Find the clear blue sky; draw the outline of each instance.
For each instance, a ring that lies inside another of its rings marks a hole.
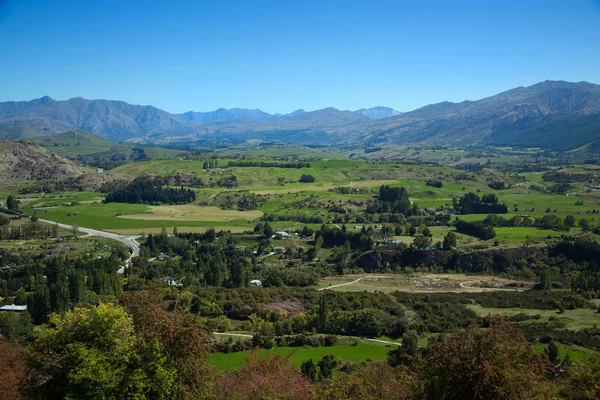
[[[269,112],[290,112],[301,107],[309,111],[330,106],[346,110],[383,105],[406,111],[441,101],[474,100],[519,86],[526,86],[548,79],[600,83],[600,0],[462,0],[385,1],[321,0],[231,1],[25,0],[0,0],[0,101],[33,99],[47,95],[60,100],[76,97],[123,100],[135,104],[150,104],[171,112],[206,111],[222,107],[259,108]]]

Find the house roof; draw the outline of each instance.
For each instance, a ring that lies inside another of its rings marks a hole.
[[[0,311],[26,311],[27,309],[27,305],[7,305],[0,307]]]

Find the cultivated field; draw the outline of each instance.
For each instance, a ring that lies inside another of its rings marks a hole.
[[[147,206],[147,210],[143,213],[137,214],[132,214],[119,216],[119,218],[153,221],[210,221],[221,222],[239,220],[254,220],[259,218],[264,214],[258,210],[245,211],[231,210],[224,210],[217,207],[189,205],[180,205],[170,206],[164,205],[162,206]]]

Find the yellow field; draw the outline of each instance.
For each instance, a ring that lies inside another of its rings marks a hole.
[[[282,192],[290,193],[294,193],[306,191],[327,191],[335,187],[344,186],[359,188],[368,188],[397,183],[397,180],[372,180],[370,181],[358,181],[347,183],[326,184],[318,185],[304,185],[291,188],[282,186],[281,189],[250,190],[252,193],[265,195],[272,194],[278,194]]]
[[[145,228],[130,228],[112,229],[108,229],[107,231],[123,235],[159,234],[162,232],[162,227],[147,227]],[[233,226],[219,226],[213,228],[217,231],[230,231],[233,233],[242,233],[247,230],[251,230],[251,227]],[[211,227],[192,227],[178,226],[177,229],[179,233],[196,232],[203,233]],[[168,233],[172,233],[174,227],[170,226],[166,226],[165,228]]]
[[[217,207],[189,205],[177,205],[175,206],[148,206],[147,212],[139,214],[122,215],[118,217],[127,219],[161,221],[198,221],[221,222],[240,220],[252,220],[260,218],[264,213],[258,210],[247,211],[229,210],[223,210]]]

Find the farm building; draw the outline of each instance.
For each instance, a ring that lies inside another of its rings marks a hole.
[[[273,250],[275,253],[280,254],[284,253],[285,249],[285,247],[277,246],[273,248]]]

